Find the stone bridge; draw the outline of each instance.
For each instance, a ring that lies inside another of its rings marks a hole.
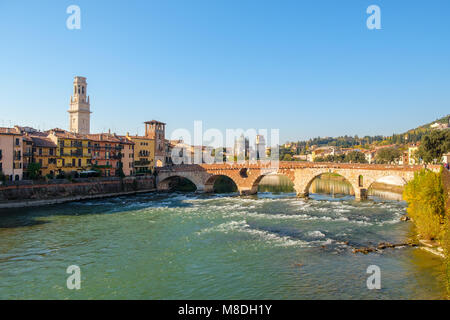
[[[299,197],[307,197],[312,183],[315,178],[325,173],[331,173],[338,174],[343,177],[352,185],[356,199],[366,199],[367,191],[374,182],[386,177],[396,177],[401,179],[402,183],[406,183],[414,177],[414,173],[424,167],[419,165],[406,166],[373,164],[351,164],[329,163],[295,162],[286,162],[280,161],[278,167],[271,167],[270,162],[259,162],[181,165],[159,168],[156,181],[158,190],[169,190],[173,185],[174,181],[180,177],[188,179],[195,184],[198,192],[213,192],[214,183],[219,176],[225,176],[234,181],[241,195],[256,194],[259,183],[264,176],[274,174],[285,175],[291,180]],[[440,170],[440,165],[427,167],[436,172]]]

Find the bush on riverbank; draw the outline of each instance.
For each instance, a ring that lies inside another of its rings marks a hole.
[[[408,204],[407,212],[415,224],[420,238],[431,240],[431,239],[440,240],[444,239],[445,225],[445,206],[446,198],[441,178],[442,172],[438,173],[425,169],[415,173],[414,178],[406,186],[404,190],[403,196]]]
[[[450,208],[447,208],[446,217],[444,236],[444,238],[442,242],[443,247],[445,256],[445,262],[446,272],[447,284],[446,282],[447,288],[447,293],[449,300],[450,298]]]

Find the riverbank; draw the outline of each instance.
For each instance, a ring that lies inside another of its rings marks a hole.
[[[106,198],[124,195],[130,195],[155,191],[154,177],[127,177],[125,178],[97,178],[66,180],[44,181],[40,182],[24,181],[16,185],[6,185],[0,186],[0,209],[42,206],[75,201]]]
[[[103,199],[116,197],[128,195],[131,196],[146,193],[154,192],[157,190],[154,188],[152,189],[142,190],[138,191],[122,192],[115,193],[101,194],[96,195],[80,196],[61,198],[43,200],[13,201],[2,203],[0,203],[0,210],[3,209],[24,208],[29,207],[37,207],[65,203],[78,201],[89,200]]]

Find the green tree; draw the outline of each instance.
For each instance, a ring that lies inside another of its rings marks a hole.
[[[353,152],[349,152],[345,157],[345,162],[358,163],[367,163],[364,153],[357,151],[351,151]]]
[[[28,177],[33,180],[38,179],[40,176],[41,165],[38,163],[29,163],[27,169]]]
[[[424,136],[421,141],[417,154],[424,162],[429,163],[436,162],[440,162],[442,155],[450,150],[450,130],[434,130]]]
[[[376,161],[379,163],[391,163],[399,159],[401,155],[401,151],[398,149],[394,147],[387,147],[381,149],[377,151],[376,156]]]
[[[119,162],[119,167],[116,174],[121,178],[124,178],[125,176],[123,169],[123,163],[121,162]]]
[[[292,156],[289,154],[285,154],[283,158],[283,161],[292,161]]]
[[[415,173],[413,180],[409,181],[404,190],[403,195],[404,199],[408,203],[407,212],[412,219],[417,229],[419,236],[424,239],[442,239],[444,229],[445,205],[446,196],[445,195],[441,177],[442,173],[436,173],[430,170],[424,169]]]

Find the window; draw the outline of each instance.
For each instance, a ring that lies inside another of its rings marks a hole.
[[[82,160],[80,159],[78,159],[78,167],[81,167],[82,165]]]
[[[19,146],[20,144],[20,139],[18,138],[16,138],[16,146]]]
[[[358,178],[358,181],[359,187],[363,187],[363,177],[361,174]]]

